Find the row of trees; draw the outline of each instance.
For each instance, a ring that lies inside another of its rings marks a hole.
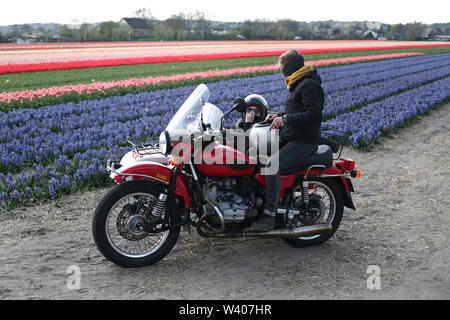
[[[387,34],[387,39],[398,40],[411,40],[409,41],[419,40],[423,39],[426,27],[422,24],[418,23],[410,23],[408,24],[398,24],[392,25]]]
[[[213,40],[221,39],[225,40],[241,38],[250,39],[271,39],[290,40],[295,38],[302,39],[372,39],[376,33],[376,37],[385,37],[390,40],[422,40],[430,27],[420,23],[416,23],[389,25],[384,25],[374,32],[367,32],[368,28],[364,22],[346,23],[332,22],[334,21],[312,23],[300,22],[289,19],[283,19],[275,21],[267,20],[248,20],[238,23],[212,22],[208,15],[200,11],[184,12],[172,15],[168,19],[161,21],[156,19],[152,14],[150,9],[144,8],[134,12],[134,17],[145,20],[148,25],[148,33],[144,38],[154,40]],[[83,23],[76,26],[62,25],[57,33],[44,30],[36,30],[28,25],[14,25],[4,37],[19,38],[30,34],[37,33],[43,38],[60,38],[67,41],[116,41],[133,39],[133,31],[124,23],[109,21],[96,24]],[[450,33],[450,28],[443,31]]]
[[[99,24],[93,24],[83,23],[75,26],[65,25],[59,26],[55,28],[34,27],[28,24],[18,25],[11,25],[9,32],[0,33],[0,40],[4,41],[20,39],[37,39],[41,41],[56,41],[59,39],[71,41],[109,41],[130,40],[130,33],[128,29],[120,23],[111,21],[107,21]]]
[[[211,39],[212,33],[212,23],[208,16],[204,13],[199,11],[193,11],[195,12],[181,13],[173,15],[164,21],[158,21],[153,18],[148,20],[153,32],[155,38],[167,40],[206,40]]]
[[[63,39],[69,39],[73,41],[115,41],[130,40],[130,33],[128,29],[123,25],[117,22],[108,21],[97,25],[93,25],[85,23],[81,24],[79,27],[75,28],[65,25],[62,26],[59,31],[59,36]]]

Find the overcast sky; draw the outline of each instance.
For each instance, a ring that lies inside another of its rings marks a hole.
[[[299,21],[333,20],[348,21],[361,21],[368,20],[393,24],[397,23],[420,22],[425,23],[450,22],[450,1],[446,0],[374,0],[370,1],[360,0],[283,0],[279,1],[257,0],[146,0],[78,0],[72,1],[56,0],[1,0],[0,5],[0,25],[31,23],[39,22],[46,23],[71,23],[75,21],[91,23],[110,20],[117,21],[124,17],[131,17],[136,10],[142,8],[149,8],[157,19],[162,20],[173,14],[197,10],[205,12],[211,20],[224,21],[242,21],[246,19],[267,19],[274,20],[282,18],[289,18]]]

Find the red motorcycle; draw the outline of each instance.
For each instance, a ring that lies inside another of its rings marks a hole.
[[[350,178],[358,178],[361,173],[355,167],[355,160],[340,158],[343,145],[320,145],[317,151],[304,165],[304,170],[291,175],[282,176],[279,206],[274,230],[264,232],[253,232],[250,227],[253,221],[263,213],[265,184],[264,161],[271,153],[261,151],[261,134],[274,135],[269,130],[269,124],[255,124],[250,132],[248,149],[236,148],[236,139],[224,137],[222,130],[224,118],[233,111],[245,112],[246,107],[244,99],[235,99],[235,105],[225,115],[214,105],[208,102],[209,90],[203,83],[193,92],[171,120],[165,131],[160,135],[159,145],[135,146],[118,164],[108,160],[109,176],[118,184],[100,201],[93,218],[93,237],[100,252],[109,260],[124,267],[139,267],[154,264],[169,253],[177,241],[182,225],[189,230],[192,225],[202,237],[265,237],[280,238],[293,246],[300,247],[320,244],[328,240],[337,230],[342,218],[344,206],[355,210],[351,195],[354,190]],[[333,152],[340,154],[333,160]],[[333,135],[340,130],[333,128]]]

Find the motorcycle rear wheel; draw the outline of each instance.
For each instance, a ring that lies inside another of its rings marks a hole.
[[[327,219],[324,221],[316,221],[316,223],[332,223],[332,231],[325,234],[307,237],[300,237],[293,239],[285,239],[283,240],[295,247],[305,247],[322,244],[328,240],[337,230],[341,222],[344,210],[344,202],[341,188],[334,179],[315,179],[309,181],[310,186],[316,186],[315,189],[310,190],[309,195],[321,193],[327,197],[330,204],[329,207],[323,208],[327,211]],[[301,197],[300,192],[297,191],[298,196],[295,196],[295,190],[294,191],[294,198]],[[301,190],[301,184],[296,190]]]
[[[110,261],[123,267],[139,267],[152,265],[166,256],[172,249],[179,237],[180,227],[156,234],[152,234],[137,230],[134,226],[141,219],[152,220],[152,209],[163,190],[163,186],[157,183],[144,180],[138,180],[124,183],[116,186],[107,193],[98,205],[94,214],[92,225],[93,238],[100,252]],[[170,221],[174,223],[179,223],[179,215],[175,215],[177,221]],[[162,219],[167,214],[167,210],[163,210]]]

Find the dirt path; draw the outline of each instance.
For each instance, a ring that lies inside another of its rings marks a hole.
[[[298,250],[277,239],[204,239],[195,234],[182,233],[178,243],[169,255],[154,266],[133,270],[120,268],[106,261],[96,249],[91,234],[91,222],[93,211],[107,189],[80,193],[63,199],[59,204],[20,209],[0,214],[0,299],[239,299],[381,299],[450,298],[450,182],[450,103],[435,111],[415,124],[395,135],[395,139],[387,138],[371,152],[363,153],[345,149],[343,155],[356,160],[364,176],[355,182],[354,201],[358,211],[347,210],[341,226],[333,238],[321,246]],[[69,274],[66,270],[73,265],[79,266],[81,274],[81,289],[69,290],[66,284]],[[370,265],[379,267],[381,289],[368,290],[367,279],[374,275],[367,272]]]

